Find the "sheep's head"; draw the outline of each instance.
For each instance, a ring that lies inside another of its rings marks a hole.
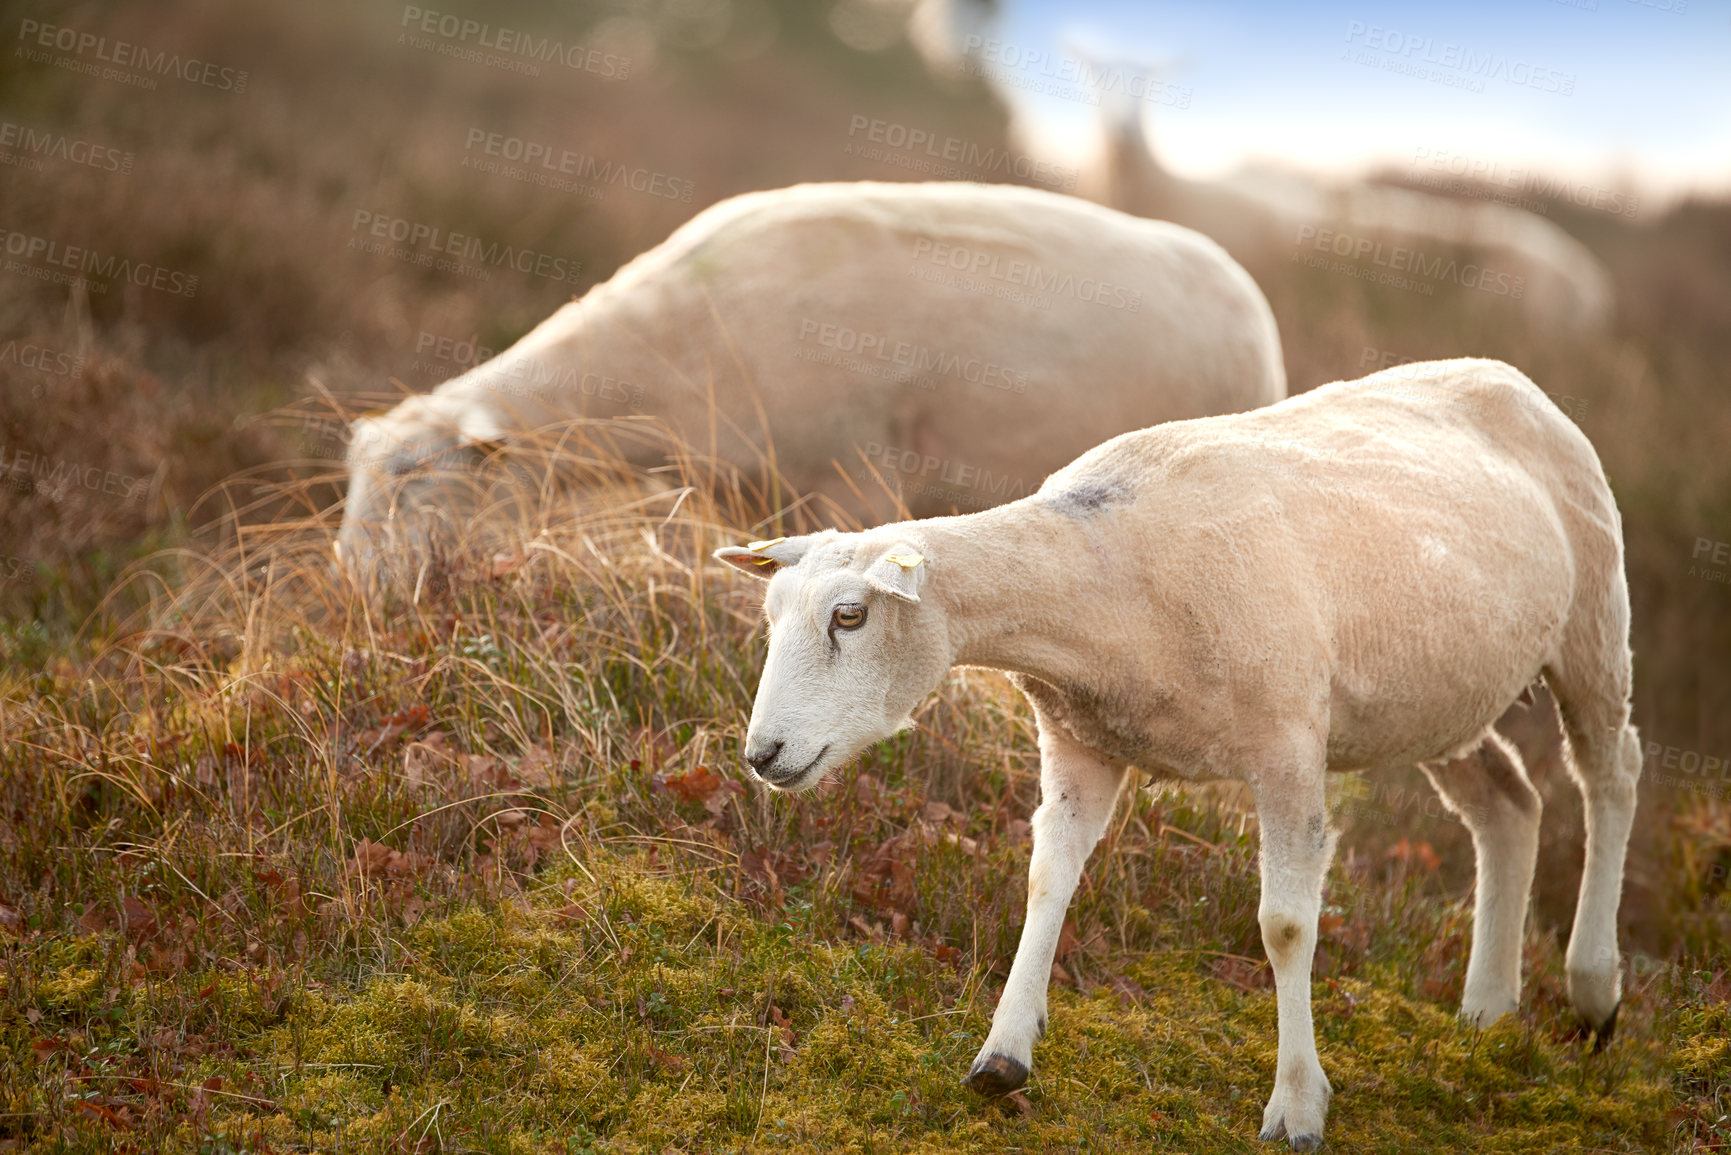
[[[337,567],[358,580],[376,578],[395,561],[407,562],[425,549],[432,526],[437,520],[458,515],[460,500],[470,488],[458,474],[466,467],[479,463],[501,435],[492,418],[461,399],[435,394],[409,398],[385,415],[358,418],[352,425],[347,455],[349,485],[343,521],[333,547]]]
[[[952,661],[941,611],[919,597],[930,567],[917,549],[890,528],[855,534],[825,533],[718,550],[715,557],[768,581],[764,607],[769,626],[769,651],[748,728],[744,755],[762,781],[779,790],[796,791],[816,785],[828,771],[846,763],[870,744],[911,726],[911,711],[940,684]]]

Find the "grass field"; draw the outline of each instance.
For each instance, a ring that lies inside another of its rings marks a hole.
[[[959,673],[905,734],[814,795],[781,799],[744,782],[735,758],[761,652],[753,584],[705,559],[754,499],[719,510],[705,494],[619,489],[567,521],[513,534],[517,547],[444,560],[416,602],[369,611],[330,585],[303,526],[259,526],[223,561],[169,557],[147,614],[73,658],[7,673],[0,976],[0,1144],[29,1149],[642,1151],[1251,1149],[1274,1064],[1274,999],[1256,922],[1255,821],[1232,791],[1140,788],[1119,813],[1080,890],[1055,976],[1052,1027],[1025,1092],[991,1103],[960,1088],[1015,948],[1038,778],[1028,715],[996,677]],[[1432,848],[1459,832],[1390,790],[1344,781],[1336,804],[1351,829],[1400,825],[1399,840],[1348,839],[1330,878],[1314,989],[1322,1057],[1336,1087],[1329,1141],[1340,1150],[1645,1150],[1725,1143],[1731,1014],[1720,942],[1662,960],[1636,954],[1616,1043],[1595,1055],[1564,999],[1557,935],[1534,931],[1522,1014],[1482,1034],[1456,1021],[1471,906]]]

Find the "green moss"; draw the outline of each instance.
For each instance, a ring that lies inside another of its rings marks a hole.
[[[989,1026],[990,998],[916,947],[801,941],[692,879],[655,875],[626,855],[586,862],[602,884],[576,890],[601,925],[576,926],[551,912],[569,897],[553,888],[544,903],[472,909],[414,928],[403,973],[304,999],[272,1035],[278,1054],[299,1034],[306,1061],[286,1076],[281,1119],[340,1118],[349,1141],[385,1141],[437,1107],[445,1126],[487,1136],[487,1150],[562,1151],[569,1136],[592,1135],[596,1150],[975,1151],[1160,1147],[1248,1151],[1273,1074],[1277,1039],[1273,992],[1237,989],[1213,978],[1194,952],[1150,952],[1126,960],[1125,971],[1148,995],[1132,1003],[1102,984],[1086,992],[1054,988],[1048,1037],[1038,1047],[1025,1113],[973,1097],[957,1083]],[[1475,1032],[1443,1005],[1412,999],[1377,981],[1347,979],[1315,986],[1320,1051],[1336,1090],[1329,1136],[1338,1149],[1519,1151],[1658,1143],[1668,1095],[1663,1078],[1630,1070],[1632,1057],[1593,1056],[1578,1042],[1554,1041],[1527,1016]],[[1679,1062],[1723,1062],[1708,1022]],[[1649,1061],[1652,1044],[1619,1043]]]
[[[1724,1088],[1731,1083],[1731,1004],[1720,1002],[1685,1009],[1676,1016],[1677,1041],[1673,1057],[1679,1079],[1705,1089]]]
[[[95,1005],[101,998],[103,991],[103,973],[94,967],[75,965],[61,968],[55,975],[40,982],[36,988],[36,1001],[45,1009],[62,1012]]]

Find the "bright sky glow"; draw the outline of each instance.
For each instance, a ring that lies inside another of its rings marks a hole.
[[[1134,0],[1008,0],[993,44],[975,45],[974,60],[997,74],[1031,149],[1073,164],[1096,145],[1099,110],[1084,99],[1064,56],[1068,44],[1102,54],[1159,62],[1160,85],[1145,104],[1156,154],[1169,169],[1193,179],[1218,176],[1259,160],[1342,177],[1388,166],[1406,171],[1418,157],[1450,156],[1451,163],[1507,172],[1511,167],[1638,191],[1647,199],[1668,200],[1688,190],[1731,193],[1731,5],[1722,0],[1509,0],[1503,3],[1151,3]]]

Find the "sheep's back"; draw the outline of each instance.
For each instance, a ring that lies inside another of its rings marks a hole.
[[[1272,313],[1249,276],[1209,240],[1177,226],[1130,217],[1070,198],[1007,186],[866,184],[805,186],[736,198],[707,211],[590,295],[587,328],[655,335],[653,353],[634,370],[668,391],[658,408],[678,425],[706,425],[710,388],[719,409],[740,424],[740,440],[761,443],[758,405],[767,418],[781,468],[797,481],[831,475],[835,458],[868,483],[862,451],[882,474],[908,484],[916,513],[975,508],[1024,495],[1080,451],[1127,429],[1267,404],[1285,395],[1284,373]]]
[[[1554,657],[1583,570],[1599,574],[1622,561],[1614,505],[1591,445],[1530,380],[1498,362],[1454,360],[1327,386],[1261,411],[1165,426],[1115,439],[1051,477],[1037,500],[1086,524],[1123,570],[1146,569],[1147,589],[1161,591],[1163,619],[1187,616],[1185,644],[1203,637],[1210,661],[1258,684],[1239,688],[1250,699],[1328,694],[1331,764],[1344,768],[1415,760],[1470,741]],[[1111,494],[1089,511],[1077,494]]]

